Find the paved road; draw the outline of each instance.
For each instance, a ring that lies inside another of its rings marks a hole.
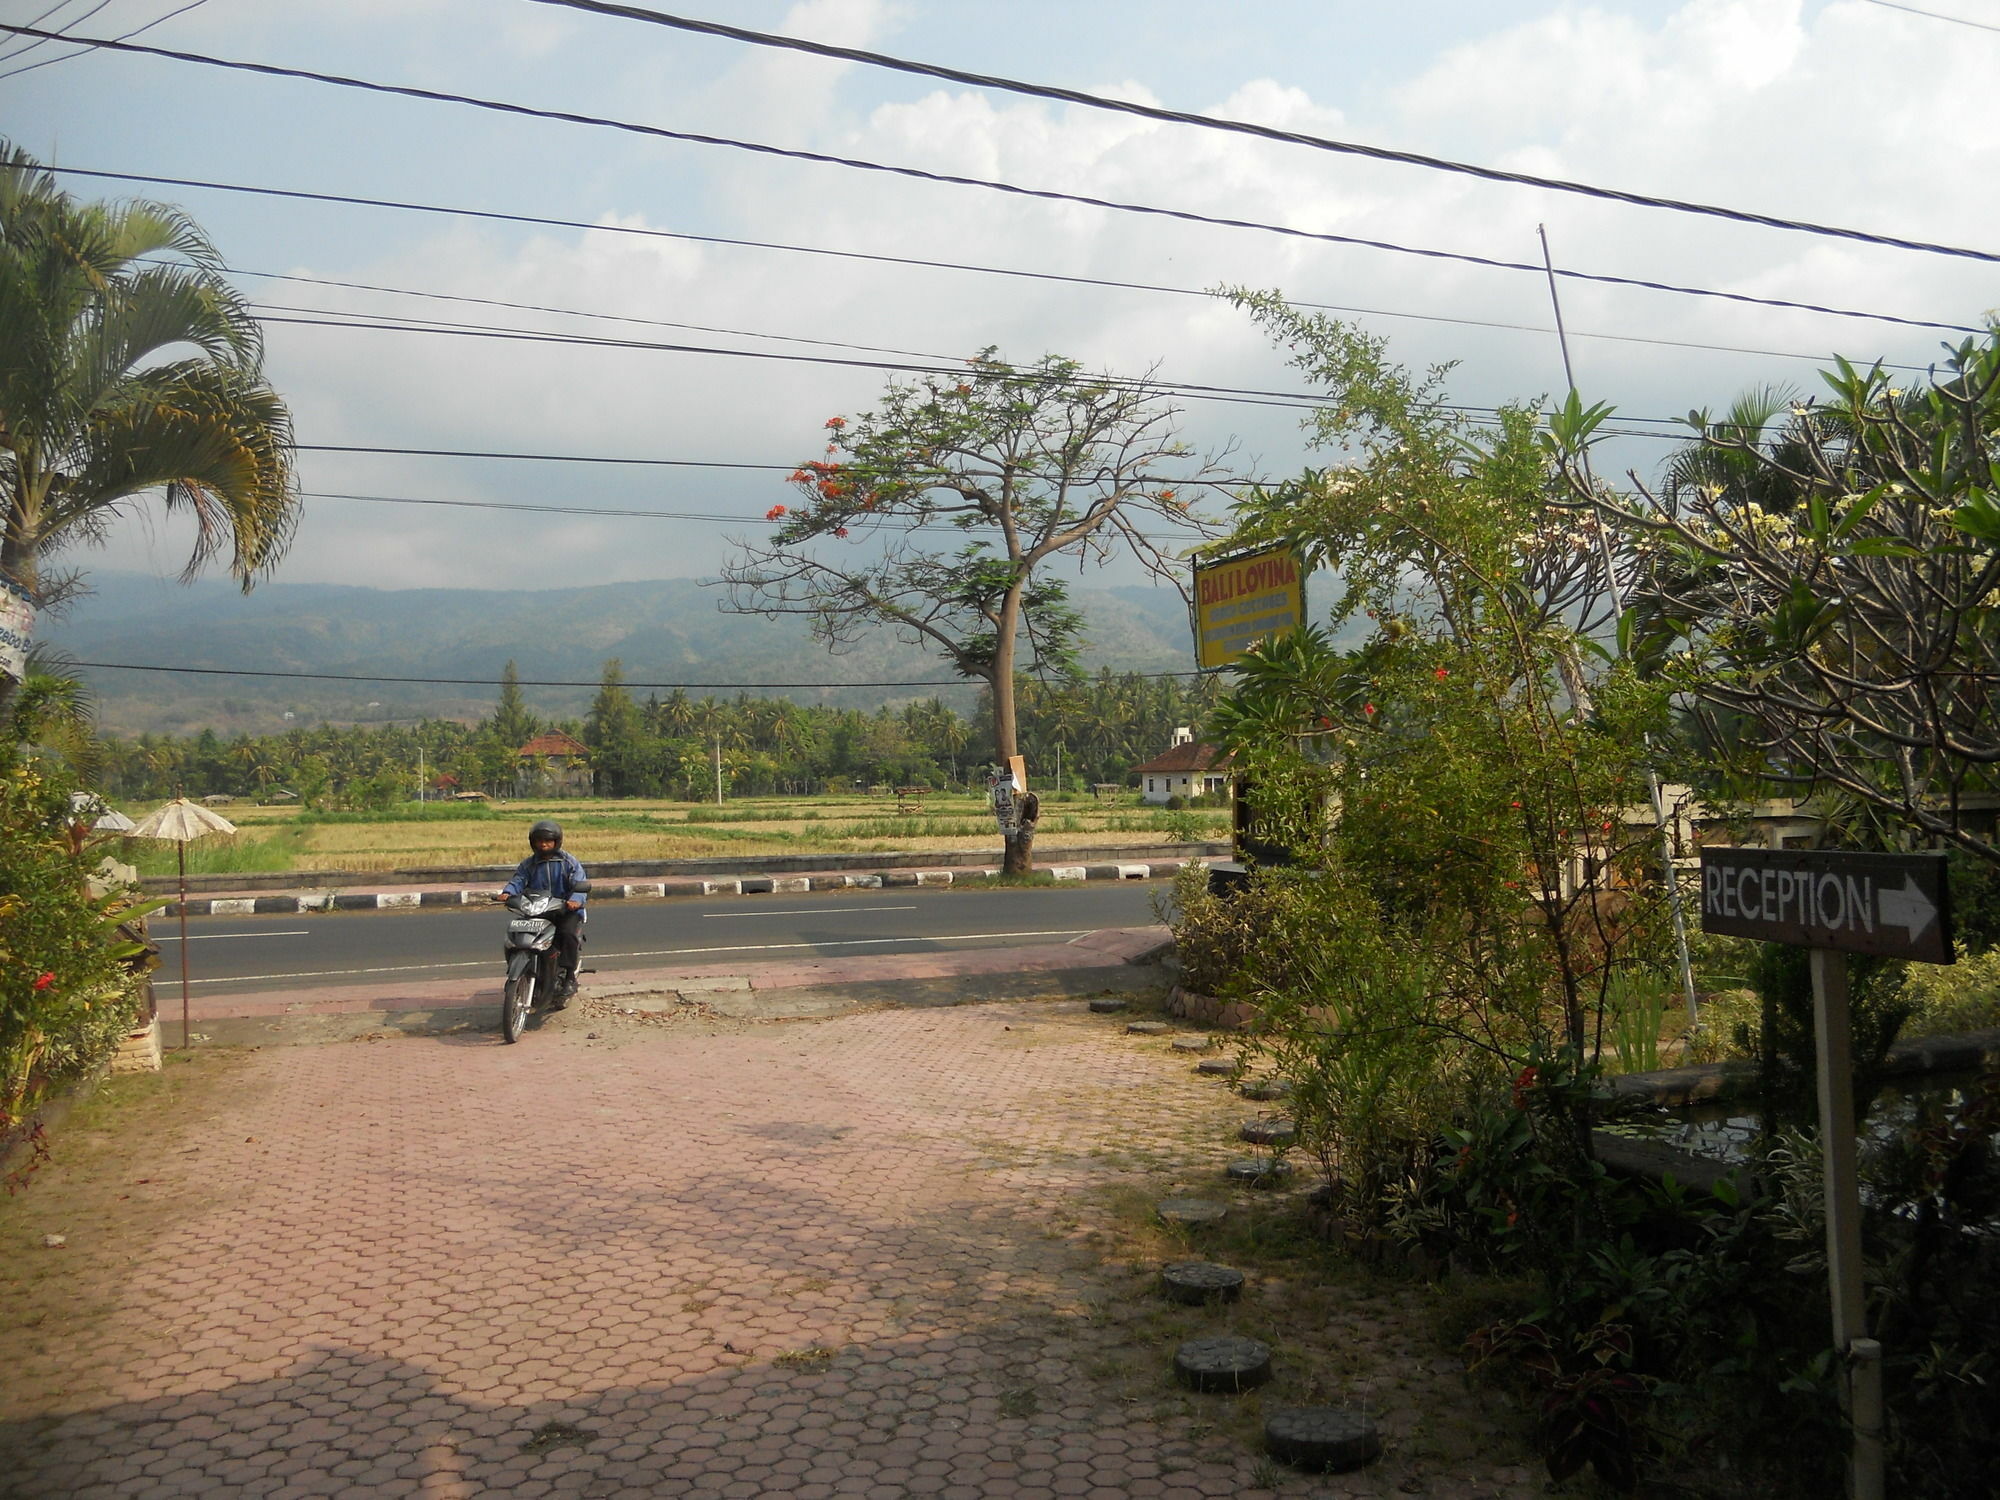
[[[597,903],[591,908],[585,962],[602,976],[675,964],[958,950],[1067,939],[1096,929],[1151,924],[1153,898],[1167,889],[1159,882],[1120,882],[1084,886],[976,891],[925,889],[858,890],[792,895]],[[198,993],[227,994],[400,976],[407,980],[476,977],[484,969],[498,970],[503,914],[493,907],[189,919],[189,965]],[[162,979],[177,979],[179,938],[176,923],[154,923],[163,948]]]

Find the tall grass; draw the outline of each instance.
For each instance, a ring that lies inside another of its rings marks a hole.
[[[282,872],[291,869],[297,849],[297,835],[253,837],[241,834],[212,837],[187,844],[186,871],[191,875]],[[145,840],[127,840],[123,859],[137,868],[141,876],[169,876],[176,873],[177,862],[174,844]]]

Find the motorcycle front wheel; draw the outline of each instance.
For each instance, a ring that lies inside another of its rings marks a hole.
[[[507,981],[503,993],[502,1027],[504,1040],[510,1044],[518,1041],[532,1008],[536,981],[535,973],[531,969]]]

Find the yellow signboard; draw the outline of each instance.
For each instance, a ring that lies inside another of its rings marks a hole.
[[[1305,568],[1291,548],[1277,547],[1209,563],[1196,563],[1194,570],[1195,601],[1194,618],[1198,665],[1204,670],[1227,666],[1256,642],[1301,628],[1306,620],[1304,590]]]

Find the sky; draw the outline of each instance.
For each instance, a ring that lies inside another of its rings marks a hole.
[[[1476,407],[1563,393],[1546,280],[1533,274],[1063,203],[158,58],[26,43],[0,38],[0,133],[51,166],[402,201],[567,222],[539,225],[66,175],[76,195],[177,201],[205,227],[266,318],[421,319],[789,356],[604,348],[267,321],[267,373],[295,413],[305,518],[274,579],[394,587],[565,587],[614,580],[710,576],[788,491],[781,470],[818,453],[826,418],[871,407],[889,374],[820,360],[1068,356],[1116,373],[1262,391],[1303,391],[1302,379],[1246,316],[1204,292],[1241,284],[1340,309],[1414,369],[1450,362],[1451,399]],[[2000,113],[1983,106],[2000,59],[2000,4],[1984,0],[1802,0],[1691,0],[1678,4],[1147,0],[801,0],[678,0],[682,15],[1482,166],[1983,250],[2000,250]],[[516,0],[0,0],[0,21],[116,38],[163,17],[134,42],[1214,216],[1521,262],[1539,259],[1538,225],[1564,268],[1953,324],[1979,325],[2000,300],[1994,265],[1631,206],[1089,109]],[[1955,333],[1571,280],[1562,293],[1578,387],[1641,428],[1770,384],[1810,392],[1831,356],[1928,366]],[[1247,477],[1282,478],[1313,462],[1292,409],[1187,399],[1182,435]],[[143,576],[165,595],[187,555],[187,535],[140,504],[82,566]],[[779,471],[337,453],[339,445],[782,465]],[[1630,438],[1605,455],[1605,469],[1651,475],[1672,443]],[[872,255],[1141,284],[1146,290],[874,261]],[[732,522],[551,514],[488,505],[696,512]]]

